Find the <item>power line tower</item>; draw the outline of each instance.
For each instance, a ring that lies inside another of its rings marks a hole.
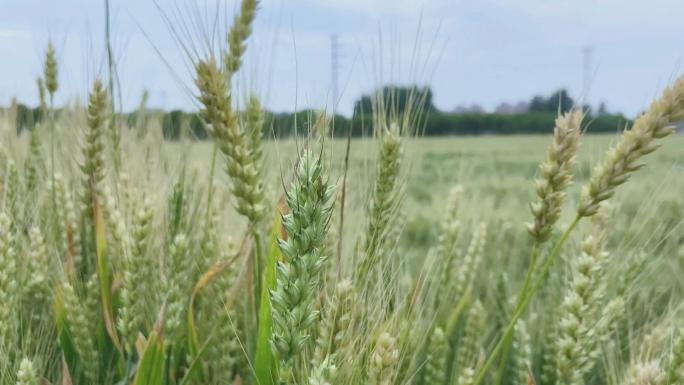
[[[331,58],[331,86],[332,108],[333,115],[336,113],[339,100],[339,91],[338,87],[339,83],[339,43],[338,36],[334,34],[330,36]]]
[[[582,95],[583,103],[588,105],[589,94],[592,72],[592,64],[593,48],[590,46],[586,46],[582,48],[583,64],[583,72]]]

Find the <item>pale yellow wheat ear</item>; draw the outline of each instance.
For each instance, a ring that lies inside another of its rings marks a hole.
[[[556,369],[558,380],[564,384],[582,384],[586,375],[596,363],[594,359],[600,349],[600,339],[608,332],[605,317],[613,318],[615,314],[606,314],[606,308],[611,312],[620,311],[619,307],[623,305],[620,299],[610,304],[606,303],[606,271],[609,254],[604,250],[609,216],[609,208],[605,206],[593,219],[592,233],[584,239],[581,246],[582,252],[573,265],[571,281],[560,307],[561,320],[558,327]],[[613,323],[615,319],[609,319],[607,323]]]
[[[627,376],[627,384],[634,385],[658,385],[666,383],[667,375],[660,362],[657,358],[652,360],[643,362],[638,362],[634,364],[629,368]],[[668,382],[674,385],[675,382]]]
[[[40,384],[40,378],[35,369],[32,361],[27,358],[23,358],[21,362],[18,370],[16,376],[17,378],[16,385],[36,385]]]
[[[581,136],[581,125],[583,118],[583,112],[578,109],[574,109],[557,118],[554,130],[553,140],[547,151],[546,159],[539,165],[539,176],[536,181],[536,192],[538,199],[530,205],[535,222],[527,224],[527,230],[536,241],[541,243],[547,241],[551,235],[554,226],[560,217],[562,207],[566,197],[566,189],[572,181],[572,173]]]
[[[316,340],[313,363],[321,366],[332,365],[336,364],[337,353],[350,345],[350,341],[351,334],[349,330],[351,326],[354,301],[354,288],[351,281],[346,279],[337,283],[335,290],[324,305],[319,326],[318,336]]]
[[[392,384],[397,375],[400,352],[397,346],[397,339],[386,332],[382,332],[377,338],[373,352],[370,357],[367,376],[369,385],[387,385]]]
[[[447,374],[448,362],[449,344],[446,336],[442,328],[436,327],[431,334],[428,345],[428,350],[425,367],[425,381],[429,384],[441,384],[445,383]]]
[[[90,308],[88,302],[80,299],[73,286],[67,282],[63,282],[62,287],[62,292],[65,312],[69,330],[72,336],[74,347],[81,361],[81,370],[85,378],[89,381],[96,382],[98,374],[98,354],[96,342],[93,333],[91,335],[90,324],[93,320],[93,313],[97,311],[97,306]],[[86,289],[95,290],[95,294],[98,292],[95,283],[98,277],[94,276],[96,278],[91,277],[86,285]]]
[[[12,346],[12,339],[14,335],[16,325],[14,309],[17,301],[16,292],[18,285],[16,278],[17,271],[16,252],[13,246],[15,242],[10,219],[4,212],[0,211],[0,313],[0,351],[7,349],[6,347]]]
[[[616,146],[610,149],[605,158],[593,171],[589,183],[584,187],[578,209],[578,216],[593,216],[597,211],[601,202],[610,198],[615,194],[615,189],[628,180],[632,173],[645,166],[640,159],[657,149],[661,145],[656,141],[673,133],[676,128],[675,124],[684,120],[684,77],[680,77],[672,86],[665,89],[661,97],[653,102],[648,110],[635,121],[632,127],[624,132]]]
[[[260,138],[260,126],[258,130],[259,134],[248,135],[244,127],[238,124],[237,116],[231,104],[232,100],[226,75],[218,66],[214,59],[210,59],[198,63],[196,67],[197,75],[196,83],[200,91],[200,100],[204,107],[203,113],[211,131],[219,148],[225,156],[226,162],[226,170],[233,184],[232,191],[236,198],[235,207],[238,212],[248,218],[251,227],[255,227],[265,214],[264,197],[264,189],[260,175],[261,169],[260,162],[261,155],[260,144],[254,140],[255,135]],[[252,113],[261,109],[252,102]],[[256,126],[253,131],[258,131]]]
[[[239,14],[235,16],[234,22],[228,34],[228,50],[222,50],[224,63],[222,65],[213,57],[198,61],[195,65],[195,83],[200,92],[199,99],[204,108],[202,112],[209,129],[219,148],[226,157],[227,165],[226,169],[233,184],[232,191],[236,198],[235,208],[238,212],[248,218],[252,230],[264,216],[266,208],[264,204],[265,194],[261,176],[262,166],[262,157],[261,142],[263,119],[260,103],[256,97],[251,97],[247,105],[246,124],[240,124],[237,114],[233,107],[231,84],[232,76],[239,70],[246,47],[245,43],[251,34],[251,27],[257,11],[258,0],[242,0]]]
[[[674,340],[669,360],[667,363],[667,380],[672,384],[678,384],[684,382],[684,327],[677,334],[677,336]]]

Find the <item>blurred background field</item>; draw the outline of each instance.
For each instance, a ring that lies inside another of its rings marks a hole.
[[[529,215],[529,203],[534,197],[534,179],[551,137],[547,135],[484,135],[470,136],[411,137],[405,139],[402,179],[402,191],[405,201],[400,212],[401,234],[398,245],[418,270],[426,259],[429,250],[436,243],[439,231],[439,218],[443,215],[450,189],[457,184],[464,187],[460,217],[472,227],[480,221],[495,221],[494,228],[504,229],[490,236],[509,236],[511,253],[528,249],[528,241],[523,225]],[[665,248],[666,253],[684,259],[684,230],[681,222],[684,215],[684,135],[675,135],[663,142],[663,148],[650,157],[646,172],[640,173],[617,194],[616,204],[615,235],[610,242],[627,250],[636,245],[645,250],[657,248],[659,253]],[[207,183],[214,147],[211,141],[190,139],[186,136],[175,140],[163,140],[163,121],[150,120],[143,131],[123,128],[124,163],[131,183],[147,186],[149,194],[164,196],[183,172],[196,180],[199,187]],[[349,213],[344,224],[343,251],[347,256],[353,254],[364,228],[369,197],[376,173],[377,141],[371,138],[353,138],[349,143],[349,168],[346,184],[346,209]],[[288,185],[294,163],[306,144],[302,139],[270,139],[264,141],[264,175],[269,201],[275,203]],[[574,184],[569,189],[569,206],[575,207],[581,188],[588,179],[592,167],[619,138],[617,134],[585,134],[580,148]],[[57,151],[62,173],[72,172],[81,139],[83,112],[77,108],[60,120]],[[335,138],[325,142],[331,178],[340,188],[343,184],[347,139]],[[228,230],[244,228],[244,219],[234,211],[228,187],[228,177],[219,169],[214,175],[221,187],[217,192]],[[13,134],[14,126],[5,118],[4,125],[5,149],[10,153],[21,154],[29,148],[29,130],[24,130],[18,138]],[[560,222],[561,226],[571,219],[572,209],[567,209]],[[506,261],[525,261],[525,255],[507,256]],[[520,269],[524,264],[517,262],[513,269]]]

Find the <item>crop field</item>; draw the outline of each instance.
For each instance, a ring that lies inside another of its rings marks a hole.
[[[16,105],[0,113],[0,384],[35,385],[357,385],[684,385],[684,137],[674,129],[684,118],[684,76],[670,83],[643,113],[614,135],[591,135],[591,117],[578,107],[561,113],[547,135],[422,138],[416,134],[425,113],[408,102],[401,111],[390,100],[376,99],[368,138],[331,139],[331,118],[322,110],[297,137],[274,140],[269,133],[270,121],[257,96],[235,101],[232,91],[258,6],[255,0],[243,0],[220,51],[194,60],[196,94],[209,138],[202,142],[185,133],[173,141],[164,139],[161,119],[141,108],[133,121],[114,111],[111,86],[95,79],[84,105],[75,102],[56,109],[52,102],[59,91],[59,65],[53,45],[48,46],[38,84],[41,120],[31,129],[18,124]]]

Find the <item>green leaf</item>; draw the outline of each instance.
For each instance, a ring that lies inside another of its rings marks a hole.
[[[275,216],[271,233],[269,248],[265,267],[262,278],[258,333],[255,360],[255,370],[256,384],[261,385],[273,385],[276,371],[276,364],[270,344],[272,329],[272,318],[270,304],[270,291],[275,288],[276,280],[276,264],[282,258],[278,244],[278,236],[281,231],[281,213],[279,209]]]
[[[53,305],[59,345],[63,353],[64,365],[69,368],[73,368],[77,367],[79,358],[74,345],[72,336],[69,329],[66,314],[66,310],[64,306],[64,299],[61,285],[57,285],[55,288],[55,299]]]
[[[156,330],[153,330],[150,335],[147,341],[146,347],[139,363],[133,385],[164,385],[165,374],[166,354],[164,347],[163,340],[159,335]]]
[[[197,352],[195,358],[190,364],[180,384],[181,385],[189,385],[193,379],[197,377],[202,367],[203,357],[208,348],[212,340],[210,337],[204,344],[201,349]]]
[[[100,283],[103,316],[106,330],[113,344],[119,352],[120,363],[124,362],[124,356],[123,349],[118,337],[113,311],[109,265],[107,254],[107,246],[102,209],[96,200],[94,206],[95,241],[96,245],[97,271]]]

